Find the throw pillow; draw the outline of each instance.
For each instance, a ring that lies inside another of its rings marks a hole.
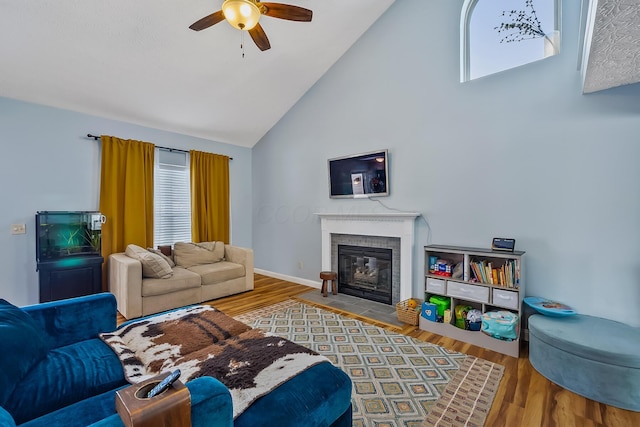
[[[167,261],[171,268],[175,267],[176,265],[172,257],[170,257],[166,255],[161,251],[159,249],[147,248],[147,250],[151,252],[160,256]]]
[[[169,278],[173,276],[173,270],[167,261],[160,256],[134,244],[129,244],[125,250],[125,254],[130,257],[136,259],[141,262],[143,277],[150,278]]]
[[[221,261],[224,259],[225,250],[224,246],[224,242],[220,241],[214,241],[212,242],[205,242],[197,243],[198,246],[206,249],[212,252],[216,262]]]
[[[2,342],[2,351],[0,351],[0,406],[5,406],[15,387],[31,368],[44,358],[49,349],[47,337],[44,331],[40,328],[29,314],[3,299],[0,299],[0,342]]]
[[[213,242],[193,243],[179,242],[175,243],[173,252],[176,264],[182,267],[187,268],[198,265],[209,264],[215,263],[221,261],[224,257],[224,242]]]

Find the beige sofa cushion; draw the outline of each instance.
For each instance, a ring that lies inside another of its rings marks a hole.
[[[224,258],[224,242],[210,242],[194,243],[178,242],[174,244],[173,254],[176,265],[186,268],[189,268],[195,266],[216,263],[220,261]]]
[[[168,294],[185,289],[201,287],[201,279],[199,275],[183,268],[176,266],[173,270],[173,277],[166,279],[154,279],[150,278],[142,280],[142,296],[144,297]]]
[[[169,278],[173,275],[173,271],[168,262],[158,255],[148,251],[141,247],[130,243],[125,250],[126,255],[141,262],[142,266],[142,273],[143,277],[163,279]]]
[[[201,265],[190,267],[188,270],[198,274],[202,279],[202,286],[223,282],[237,278],[244,277],[246,273],[244,265],[226,261],[222,261],[213,264]]]
[[[151,248],[147,248],[147,250],[160,256],[167,261],[171,268],[175,267],[176,265],[172,257],[168,256],[163,253],[158,249]]]

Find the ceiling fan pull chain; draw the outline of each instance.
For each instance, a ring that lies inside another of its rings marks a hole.
[[[241,34],[241,46],[240,44],[241,49],[241,53],[243,60],[245,56],[244,51],[244,31],[241,30],[240,32]]]

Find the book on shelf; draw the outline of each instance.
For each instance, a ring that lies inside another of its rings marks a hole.
[[[477,263],[473,262],[471,262],[470,265],[475,281],[480,282],[482,282],[482,276],[478,267]]]
[[[520,272],[519,264],[517,259],[507,259],[504,264],[498,267],[493,265],[495,263],[484,260],[477,261],[473,260],[470,261],[470,268],[473,278],[473,280],[484,284],[490,284],[508,288],[519,288]]]

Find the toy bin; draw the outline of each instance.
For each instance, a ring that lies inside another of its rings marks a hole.
[[[414,326],[419,324],[419,317],[422,310],[421,309],[422,300],[417,298],[410,298],[410,299],[398,302],[396,305],[396,309],[398,320],[402,322],[407,323]]]
[[[497,311],[484,313],[482,321],[481,331],[486,334],[494,338],[510,341],[517,339],[519,331],[518,328],[519,318],[517,314],[509,311]]]
[[[444,296],[434,295],[429,298],[429,302],[436,305],[437,309],[437,314],[439,321],[443,321],[440,319],[443,319],[445,310],[450,308],[451,304],[450,298]]]

